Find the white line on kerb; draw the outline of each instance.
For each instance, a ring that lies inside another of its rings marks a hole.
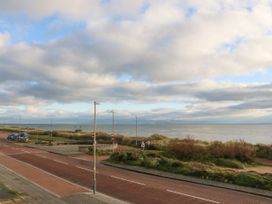
[[[168,189],[165,191],[180,195],[189,197],[197,199],[208,202],[212,203],[216,203],[219,204],[220,202],[204,198],[195,196],[188,194],[183,193],[175,191],[173,191]]]
[[[125,181],[140,185],[145,186],[146,184],[134,181],[119,177],[115,176],[111,176],[109,177],[113,178]]]

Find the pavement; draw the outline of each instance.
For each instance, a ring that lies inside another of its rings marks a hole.
[[[17,197],[8,201],[2,202],[3,204],[7,203],[12,204],[19,204],[17,203],[26,204],[24,203],[31,204],[84,204],[88,203],[97,204],[104,204],[115,203],[110,198],[100,194],[94,196],[91,192],[87,193],[81,193],[69,195],[62,197],[53,194],[49,192],[42,187],[22,177],[5,167],[0,164],[0,182],[4,183],[10,189],[18,193]]]
[[[112,201],[105,201],[109,203],[122,203],[121,200],[132,203],[147,204],[183,204],[216,203],[239,204],[243,203],[248,204],[272,204],[272,199],[266,197],[225,189],[166,178],[134,172],[107,166],[98,162],[97,169],[97,191],[100,192],[103,198],[108,198]],[[53,196],[56,193],[62,201],[76,203],[78,194],[81,195],[82,203],[88,203],[86,195],[87,191],[92,183],[92,163],[91,158],[80,156],[78,159],[70,156],[50,153],[43,150],[28,148],[9,143],[4,140],[0,140],[0,150],[3,154],[0,158],[0,163],[8,168],[25,177],[30,181],[38,184],[48,191],[53,192]],[[48,185],[46,183],[48,179],[43,179],[38,177],[44,177],[44,174],[51,176],[51,179],[61,183],[55,185],[67,185],[68,192],[64,192],[58,188],[54,187],[54,184]],[[33,173],[28,172],[31,166]]]
[[[78,155],[82,155],[83,153],[78,151],[80,145],[61,145],[51,146],[36,144],[28,144],[25,146],[38,149],[58,154],[73,156]]]
[[[4,142],[0,140],[0,183],[4,184],[9,189],[18,194],[16,198],[0,202],[2,204],[28,203],[33,204],[82,204],[88,203],[99,204],[113,204],[126,203],[122,201],[97,192],[95,196],[89,188],[84,187],[72,182],[45,171],[30,164],[13,158],[14,155],[29,154],[43,154],[48,152],[46,152],[34,149],[24,148],[20,146]]]

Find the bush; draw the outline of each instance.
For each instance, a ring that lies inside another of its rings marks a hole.
[[[272,176],[266,175],[260,175],[253,173],[238,173],[234,178],[234,183],[239,185],[248,186],[256,188],[260,188],[268,190],[272,190]]]
[[[244,168],[244,165],[240,162],[236,160],[226,159],[218,158],[220,159],[216,159],[212,162],[215,164],[219,166],[227,167],[231,168],[242,169]]]
[[[136,153],[130,152],[115,152],[111,154],[109,159],[112,161],[118,162],[122,162],[127,163],[130,161],[136,161],[138,159],[138,155]]]
[[[171,141],[170,142],[168,146],[169,151],[172,151],[177,158],[183,160],[183,159],[187,160],[192,159],[202,159],[207,156],[207,154],[205,146],[198,144],[192,139],[188,138],[186,139],[180,140],[176,139]]]
[[[208,150],[209,152],[213,157],[222,158],[225,156],[225,150],[224,152],[225,146],[222,142],[218,141],[216,141],[212,142],[208,147]]]
[[[266,145],[258,144],[254,147],[256,147],[256,156],[260,158],[263,158],[272,160],[272,145]]]
[[[154,134],[152,135],[147,139],[151,141],[154,140],[163,140],[168,139],[166,136],[158,134]]]

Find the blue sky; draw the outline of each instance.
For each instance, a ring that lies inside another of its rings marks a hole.
[[[110,118],[109,110],[115,109],[120,118],[130,120],[137,114],[147,121],[175,121],[200,122],[219,121],[226,122],[237,121],[270,122],[272,107],[265,105],[272,101],[271,87],[272,71],[271,51],[272,43],[271,29],[272,9],[270,0],[258,1],[217,1],[213,0],[195,1],[178,0],[162,1],[145,0],[135,1],[91,1],[83,0],[68,5],[64,0],[45,2],[12,0],[8,2],[0,0],[0,96],[2,100],[0,107],[0,121],[16,121],[19,115],[23,115],[30,121],[44,121],[55,116],[59,121],[68,119],[85,120],[92,112],[92,103],[95,99],[100,102],[99,113],[102,121]]]

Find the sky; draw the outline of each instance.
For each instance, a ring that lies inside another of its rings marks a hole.
[[[272,0],[266,0],[106,0],[79,0],[75,1],[59,0],[38,1],[34,0],[0,0],[0,123],[17,123],[21,116],[23,123],[46,123],[52,118],[56,121],[66,123],[84,123],[91,120],[93,113],[93,101],[98,101],[98,120],[108,122],[111,118],[111,110],[115,111],[116,120],[124,123],[133,121],[136,114],[143,123],[272,123]]]

